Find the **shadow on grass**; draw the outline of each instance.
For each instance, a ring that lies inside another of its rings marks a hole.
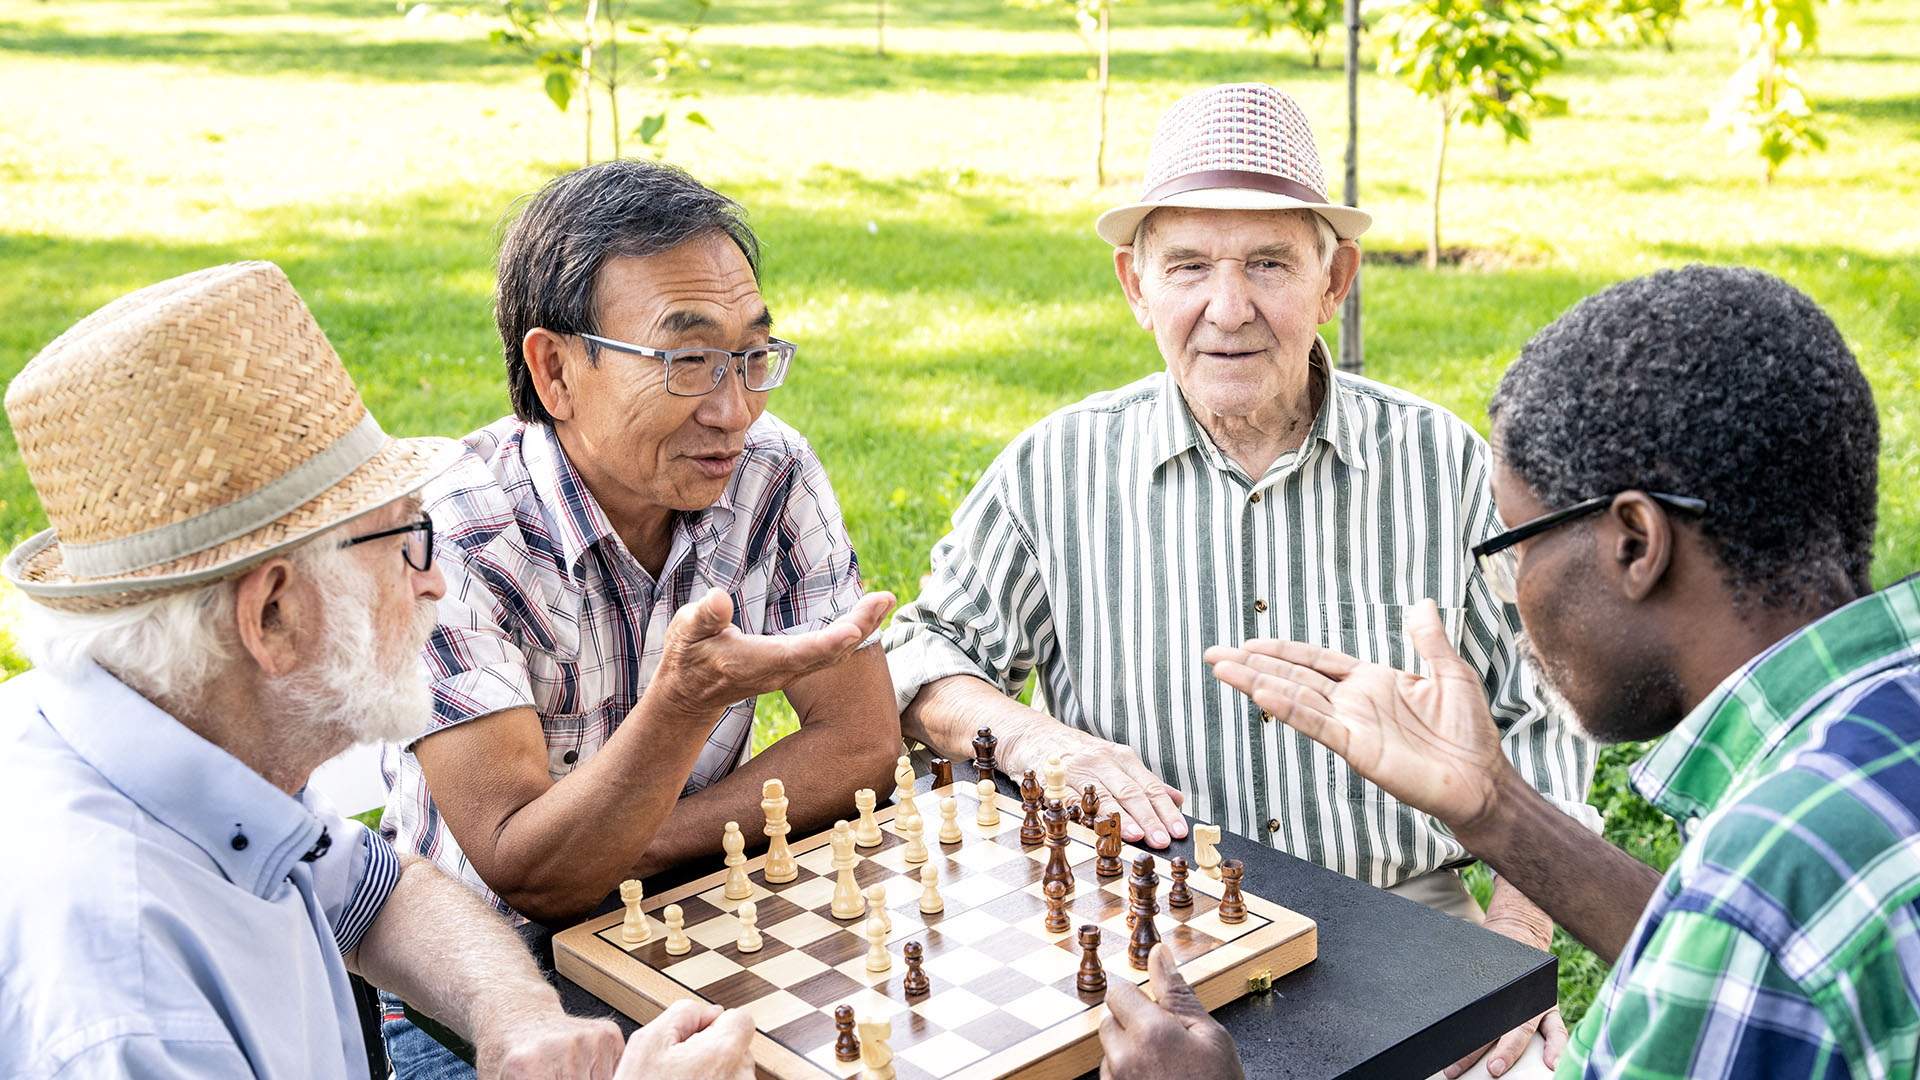
[[[1819,112],[1851,117],[1865,122],[1895,125],[1897,133],[1913,139],[1920,139],[1920,95],[1900,98],[1844,98],[1818,101],[1817,108]]]
[[[176,64],[242,74],[289,74],[339,76],[399,82],[496,81],[528,75],[530,64],[518,51],[480,39],[448,41],[357,41],[349,36],[292,30],[267,33],[190,30],[165,33],[84,33],[53,25],[0,21],[0,55],[37,55],[52,58]]]

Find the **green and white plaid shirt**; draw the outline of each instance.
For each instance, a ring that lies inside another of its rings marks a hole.
[[[1549,711],[1516,651],[1517,615],[1491,595],[1468,547],[1501,528],[1488,488],[1489,456],[1485,441],[1450,412],[1411,395],[1346,373],[1333,377],[1307,441],[1255,480],[1218,449],[1193,419],[1171,377],[1159,373],[1059,411],[1016,438],[996,459],[956,514],[953,531],[934,548],[932,579],[917,601],[904,607],[883,637],[901,706],[925,684],[952,674],[978,675],[1012,695],[1036,669],[1049,710],[1067,723],[1134,748],[1151,770],[1189,795],[1188,813],[1382,887],[1470,857],[1443,827],[1355,775],[1336,755],[1262,714],[1247,697],[1213,679],[1201,656],[1207,646],[1270,636],[1313,642],[1409,671],[1423,667],[1402,624],[1411,604],[1436,598],[1455,644],[1480,672],[1511,759],[1538,788],[1574,816],[1597,827],[1598,815],[1584,803],[1593,763],[1592,746]],[[1313,354],[1322,372],[1332,369],[1322,343]]]
[[[1635,767],[1634,787],[1680,823],[1688,841],[1641,919],[1594,1008],[1576,1030],[1557,1071],[1559,1077],[1914,1077],[1920,1032],[1920,661],[1920,580],[1911,579],[1830,614],[1775,646],[1729,677]]]

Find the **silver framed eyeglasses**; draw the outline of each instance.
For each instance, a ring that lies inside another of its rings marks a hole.
[[[1488,539],[1470,549],[1493,595],[1505,604],[1516,603],[1518,558],[1514,549],[1517,544],[1564,524],[1609,507],[1620,493],[1588,499],[1538,517]],[[1708,504],[1699,498],[1655,492],[1644,492],[1648,497],[1670,509],[1698,515],[1706,511]]]
[[[793,343],[771,338],[767,344],[736,351],[714,348],[654,349],[583,332],[579,336],[592,348],[603,348],[664,361],[666,390],[672,395],[694,397],[706,395],[718,387],[729,369],[738,370],[746,390],[753,392],[770,391],[783,383],[797,349]]]

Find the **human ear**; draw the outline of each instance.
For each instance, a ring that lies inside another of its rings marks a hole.
[[[1671,523],[1664,509],[1643,491],[1626,491],[1617,496],[1607,512],[1607,520],[1612,524],[1610,542],[1614,561],[1620,569],[1623,588],[1628,599],[1637,601],[1646,599],[1664,579],[1671,565],[1674,538]]]
[[[528,331],[522,342],[522,354],[527,364],[532,385],[543,406],[556,421],[573,420],[570,389],[567,380],[569,369],[566,338],[547,329],[537,327]]]
[[[240,645],[249,658],[266,674],[277,676],[289,672],[298,664],[300,629],[313,618],[312,605],[297,598],[292,587],[295,579],[290,561],[276,557],[248,572],[237,583],[234,596],[235,626]]]
[[[1143,296],[1139,267],[1136,262],[1136,252],[1133,245],[1123,245],[1115,248],[1114,257],[1115,270],[1127,302],[1140,326],[1149,332],[1153,331],[1151,314]]]
[[[1355,241],[1348,239],[1339,240],[1328,270],[1328,284],[1320,302],[1319,322],[1326,323],[1335,316],[1357,277],[1361,260],[1359,248]]]

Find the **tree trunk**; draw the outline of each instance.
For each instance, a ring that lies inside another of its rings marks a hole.
[[[1344,186],[1344,202],[1350,206],[1358,206],[1358,149],[1359,115],[1357,94],[1359,61],[1358,45],[1361,25],[1359,0],[1344,0],[1346,30],[1345,72],[1347,88],[1348,122]],[[1358,270],[1342,307],[1339,342],[1339,369],[1358,375],[1362,373],[1364,365],[1361,298],[1361,274]]]
[[[1426,265],[1429,270],[1437,269],[1440,247],[1440,209],[1446,150],[1451,124],[1451,110],[1449,105],[1443,103],[1440,108],[1431,191],[1431,208],[1430,231]]]
[[[885,59],[884,40],[885,8],[885,0],[876,0],[876,56]]]
[[[620,74],[617,50],[617,39],[618,21],[617,0],[604,0],[608,10],[609,33],[607,42],[608,70],[605,82],[609,99],[609,115],[613,144],[613,155],[616,159],[622,156],[621,141],[622,135],[619,116],[617,93],[620,81]]]
[[[1104,154],[1107,138],[1107,123],[1111,34],[1108,4],[1103,3],[1099,10],[1100,33],[1101,38],[1099,57],[1098,96],[1098,136],[1096,148],[1096,178],[1098,186],[1104,187]]]
[[[598,18],[598,0],[588,0],[585,11],[583,30],[581,65],[582,77],[581,81],[583,110],[583,167],[593,163],[591,142],[593,121],[594,59],[594,47]]]

